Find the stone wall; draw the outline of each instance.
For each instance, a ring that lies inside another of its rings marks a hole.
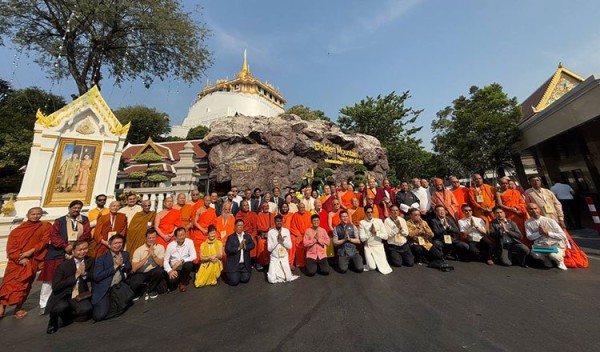
[[[202,149],[207,152],[210,165],[210,180],[216,186],[228,182],[241,188],[252,187],[259,187],[264,190],[277,186],[281,187],[296,186],[311,168],[315,167],[326,159],[339,158],[334,151],[332,154],[314,147],[316,142],[331,147],[355,151],[368,170],[369,175],[374,175],[381,181],[389,169],[386,152],[376,138],[362,134],[345,134],[335,125],[326,121],[305,121],[294,115],[283,115],[273,118],[237,116],[224,119],[210,125],[210,131],[201,144]],[[353,176],[355,164],[348,163],[342,165],[330,164],[337,182]]]

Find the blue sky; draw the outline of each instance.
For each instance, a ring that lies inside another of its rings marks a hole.
[[[409,90],[412,96],[407,105],[424,110],[417,124],[425,127],[419,135],[428,149],[431,145],[430,125],[436,113],[462,94],[466,95],[471,85],[483,86],[495,82],[500,83],[508,94],[522,101],[553,73],[559,62],[584,77],[600,72],[600,34],[597,17],[600,12],[600,1],[510,0],[499,1],[485,0],[312,1],[274,1],[210,0],[206,1],[184,1],[186,10],[194,12],[193,17],[205,23],[212,33],[207,45],[214,55],[214,64],[197,83],[190,85],[174,79],[168,79],[145,89],[142,81],[125,82],[119,89],[109,80],[103,81],[102,94],[113,109],[123,106],[143,104],[168,113],[173,124],[180,123],[207,79],[214,80],[234,76],[239,70],[244,49],[248,49],[248,60],[254,76],[279,87],[290,107],[299,103],[322,111],[335,120],[340,108],[354,104],[367,96],[374,96]],[[0,49],[0,76],[19,88],[35,85],[66,97],[77,91],[70,81],[53,82],[25,55],[6,47]]]

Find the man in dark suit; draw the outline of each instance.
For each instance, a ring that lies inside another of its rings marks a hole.
[[[127,285],[125,281],[132,268],[129,253],[123,250],[124,245],[124,236],[120,234],[116,234],[109,239],[110,251],[96,259],[93,273],[94,285],[92,292],[91,302],[93,306],[92,316],[95,321],[99,321],[120,315],[124,312],[124,309],[115,310],[115,305],[111,303],[111,291],[118,285]],[[133,299],[133,290],[132,295],[131,299]]]
[[[260,210],[260,206],[262,203],[262,192],[260,188],[255,188],[253,192],[253,195],[251,199],[250,205],[251,209],[249,209],[257,214]]]
[[[229,236],[227,239],[225,247],[225,251],[227,255],[227,261],[225,271],[228,280],[228,284],[232,286],[236,286],[240,283],[248,283],[251,277],[251,263],[250,252],[255,246],[251,236],[244,232],[244,220],[238,219],[235,223],[235,233]]]
[[[276,187],[274,187],[272,193],[273,191],[273,197],[272,202],[274,202],[277,206],[280,211],[281,207],[285,201],[281,196],[281,193],[280,188]]]
[[[443,205],[437,205],[435,208],[435,217],[429,221],[431,229],[434,234],[434,238],[433,243],[435,247],[442,251],[445,255],[452,254],[457,259],[462,258],[463,260],[468,257],[469,245],[466,243],[460,240],[460,231],[458,226],[452,217],[448,216],[446,210]]]
[[[517,225],[514,221],[506,219],[506,215],[500,206],[496,206],[492,210],[496,218],[490,223],[490,236],[496,240],[495,251],[500,264],[504,266],[511,266],[515,262],[524,267],[526,266],[526,258],[530,251],[527,246],[520,242],[522,235]]]
[[[49,299],[46,310],[50,317],[47,330],[47,334],[53,334],[58,330],[59,322],[59,316],[65,325],[75,317],[84,317],[90,314],[92,310],[92,306],[89,295],[93,272],[94,263],[94,259],[87,256],[89,245],[87,241],[78,241],[73,244],[73,258],[65,261],[58,266],[55,272],[52,283],[52,294]]]

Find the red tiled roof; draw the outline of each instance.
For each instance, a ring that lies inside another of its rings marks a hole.
[[[195,158],[201,159],[206,158],[207,154],[199,147],[201,140],[191,140],[187,141],[159,142],[154,142],[154,144],[172,161],[180,161],[180,151],[184,149],[185,143],[186,145],[189,141],[193,146],[195,154]],[[126,161],[130,160],[147,144],[128,144],[124,149],[122,153],[122,158]]]

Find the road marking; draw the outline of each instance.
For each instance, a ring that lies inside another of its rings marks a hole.
[[[593,256],[588,254],[588,258],[595,259],[596,260],[600,260],[600,257]]]

